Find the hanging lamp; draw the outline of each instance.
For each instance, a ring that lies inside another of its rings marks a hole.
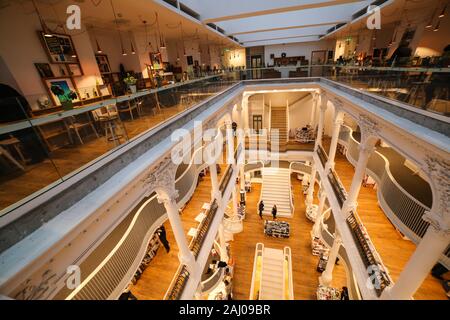
[[[438,17],[441,18],[445,17],[446,12],[447,4],[444,6],[442,11]]]
[[[32,2],[38,16],[42,29],[44,37],[50,38],[54,36],[53,35],[48,27],[45,22],[42,16],[41,15],[36,3],[35,0],[32,0]]]
[[[114,6],[113,5],[113,0],[110,0],[111,7],[113,12],[115,25],[119,36],[121,46],[122,56],[127,56],[127,54],[124,47],[122,37],[119,26],[118,27],[118,22],[117,17]]]

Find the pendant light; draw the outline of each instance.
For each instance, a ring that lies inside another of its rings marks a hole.
[[[165,41],[160,29],[159,20],[157,12],[155,12],[157,28],[158,32],[159,41],[159,45],[160,49],[166,49],[166,46]]]
[[[133,43],[132,38],[132,34],[130,30],[129,35],[130,42],[131,54],[133,55],[137,54],[136,53]]]
[[[183,55],[186,56],[187,56],[185,44],[184,37],[183,33],[182,22],[180,22],[180,26],[181,36],[183,47]]]
[[[441,18],[445,17],[446,12],[447,4],[444,6],[442,11],[438,17]]]
[[[440,21],[439,19],[436,25],[436,26],[433,31],[435,32],[439,31],[440,25]]]
[[[114,6],[113,5],[113,0],[110,0],[111,7],[113,12],[115,25],[119,36],[121,48],[122,54],[122,56],[127,56],[127,54],[124,47],[120,30],[118,24],[117,16],[115,10]]]
[[[50,38],[54,36],[53,35],[48,27],[45,22],[40,13],[36,3],[35,0],[32,0],[33,5],[39,18],[43,33],[44,37]]]
[[[99,55],[100,54],[103,52],[99,44],[98,39],[96,35],[96,33],[93,25],[91,26],[95,41],[96,45],[96,51]]]

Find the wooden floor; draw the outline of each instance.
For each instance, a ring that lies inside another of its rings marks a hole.
[[[81,132],[81,136],[84,141],[83,145],[79,144],[69,145],[52,152],[50,158],[36,164],[26,166],[25,172],[17,171],[0,175],[0,210],[21,200],[39,190],[51,184],[62,180],[63,177],[101,156],[107,152],[115,148],[115,144],[102,136],[98,138],[90,132]],[[145,114],[132,120],[125,120],[123,122],[128,140],[166,120],[180,111],[179,107],[174,107],[170,108],[163,108],[159,114],[155,115]],[[126,142],[125,138],[120,140],[122,144]]]
[[[318,257],[312,255],[310,234],[313,223],[306,219],[305,212],[304,198],[301,189],[301,184],[296,178],[291,179],[294,190],[294,202],[295,212],[293,218],[279,218],[279,220],[289,222],[291,235],[289,239],[282,239],[265,236],[263,230],[264,222],[257,213],[257,204],[259,200],[261,188],[261,184],[252,184],[252,192],[247,194],[247,209],[246,218],[244,224],[244,230],[242,233],[235,235],[234,240],[231,244],[232,253],[235,260],[235,264],[233,292],[235,300],[243,300],[249,298],[252,277],[255,247],[256,243],[261,242],[268,248],[283,249],[286,245],[291,248],[293,265],[294,298],[297,300],[316,300],[316,290],[319,283],[317,278],[321,275],[316,270]],[[346,285],[346,276],[344,267],[340,265],[336,265],[334,270],[332,286],[339,288]],[[271,218],[263,216],[267,219]]]

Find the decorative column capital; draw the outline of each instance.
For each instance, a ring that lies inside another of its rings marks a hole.
[[[340,126],[344,124],[344,120],[343,117],[336,117],[334,120],[334,125],[336,126]]]
[[[170,203],[175,203],[178,196],[178,191],[175,187],[175,176],[178,165],[173,162],[169,155],[162,160],[147,173],[142,180],[144,189],[145,187],[149,192],[156,191],[159,203],[169,204]]]
[[[359,116],[359,120],[357,122],[361,130],[361,144],[363,144],[367,141],[369,137],[379,137],[380,127],[379,123],[370,117],[364,114],[360,114]]]
[[[343,111],[344,103],[341,99],[337,97],[333,97],[331,101],[335,108],[336,112],[339,111]]]
[[[425,165],[423,169],[425,173],[431,180],[433,197],[433,203],[432,210],[424,215],[424,220],[428,221],[436,230],[442,230],[447,234],[450,227],[450,214],[449,210],[450,196],[450,161],[434,156],[428,155],[425,160]]]

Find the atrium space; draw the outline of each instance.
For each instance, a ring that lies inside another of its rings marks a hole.
[[[156,300],[175,305],[166,313],[181,315],[184,299],[194,306],[207,306],[212,299],[228,306],[239,300],[244,311],[279,317],[272,301],[349,300],[354,301],[421,300],[444,301],[450,298],[450,0],[80,0],[0,0],[0,300]]]

